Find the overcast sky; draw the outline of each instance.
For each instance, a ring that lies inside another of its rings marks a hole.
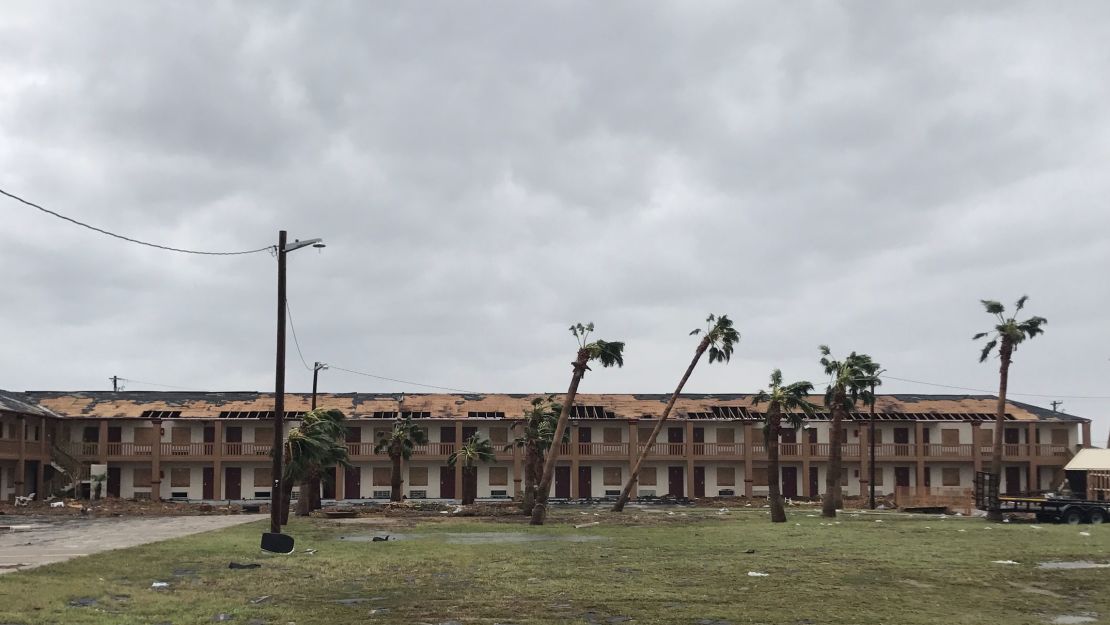
[[[1069,412],[1095,419],[1096,444],[1106,443],[1110,401],[1065,396],[1110,396],[1109,240],[1110,3],[982,3],[833,3],[635,2],[329,3],[283,8],[271,3],[4,3],[0,24],[0,187],[78,219],[137,238],[201,250],[246,250],[272,244],[282,227],[294,238],[324,237],[329,247],[290,255],[289,298],[305,358],[390,377],[482,392],[565,391],[575,344],[566,328],[574,321],[595,321],[599,338],[627,341],[625,368],[590,372],[584,392],[670,392],[697,342],[686,334],[712,312],[731,315],[743,337],[731,365],[701,365],[686,390],[698,392],[751,392],[763,386],[772,367],[821,384],[817,345],[868,352],[896,377],[982,389],[997,389],[997,360],[981,365],[971,335],[992,325],[978,301],[1031,295],[1026,312],[1049,318],[1045,335],[1019,347],[1011,374],[1011,392],[1049,395],[1013,398],[1044,405],[1057,396]],[[147,249],[92,233],[1,197],[0,389],[110,389],[109,375],[202,390],[273,389],[276,261],[268,254],[205,258]],[[327,391],[419,391],[423,389],[330,370],[320,380]],[[289,340],[289,390],[308,390],[312,381]],[[944,388],[887,380],[887,392],[946,392]],[[159,389],[129,381],[128,390]]]

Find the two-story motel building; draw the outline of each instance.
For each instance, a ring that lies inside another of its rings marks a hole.
[[[77,467],[87,476],[91,464],[107,465],[106,493],[117,497],[204,500],[245,500],[270,498],[273,394],[249,392],[30,392],[0,392],[0,500],[45,490],[60,468]],[[670,396],[663,394],[579,394],[570,423],[570,443],[561,445],[552,496],[565,499],[598,498],[617,495],[640,448],[653,445],[636,490],[642,496],[714,497],[766,495],[767,461],[760,410],[746,394],[682,395],[657,441],[646,440]],[[388,499],[390,479],[390,459],[373,451],[375,437],[400,416],[410,416],[426,430],[428,440],[403,467],[403,491],[408,498],[456,499],[468,488],[481,498],[512,498],[522,491],[522,456],[509,442],[519,434],[519,423],[534,394],[417,394],[345,393],[318,395],[318,406],[342,410],[349,420],[346,440],[353,468],[336,470],[335,479],[325,484],[325,499]],[[991,463],[996,399],[988,395],[880,395],[876,407],[876,490],[888,494],[899,488],[915,493],[971,488],[974,472]],[[1008,402],[1004,432],[1002,489],[1009,492],[1050,489],[1075,450],[1091,445],[1090,420],[1018,402]],[[787,498],[817,498],[824,488],[830,441],[828,413],[809,418],[801,431],[785,430],[780,438],[782,491]],[[869,416],[864,408],[845,424],[843,485],[848,496],[868,490]],[[455,446],[475,433],[494,442],[497,460],[472,472],[456,471],[446,463]],[[287,394],[286,403],[291,427],[310,405],[309,394]]]

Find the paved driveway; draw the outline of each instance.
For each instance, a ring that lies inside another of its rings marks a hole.
[[[228,515],[224,516],[192,516],[137,518],[84,519],[60,519],[16,517],[10,516],[0,517],[0,527],[7,524],[26,529],[10,530],[0,529],[0,574],[21,570],[95,553],[145,544],[233,526],[267,518],[263,515]]]

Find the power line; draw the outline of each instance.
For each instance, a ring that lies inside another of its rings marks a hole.
[[[337,366],[329,362],[328,365],[330,369],[342,371],[349,373],[392,382],[422,387],[468,394],[478,394],[477,392],[454,388],[426,384],[404,380],[387,377],[345,368]]]
[[[19,202],[37,209],[43,212],[58,218],[105,235],[133,243],[154,248],[175,252],[199,255],[227,256],[251,254],[271,250],[275,246],[268,246],[256,249],[240,251],[226,252],[201,251],[178,248],[144,241],[118,234],[77,220],[48,209],[4,190],[0,187],[0,193]]]
[[[936,387],[993,394],[997,394],[997,389],[993,390],[966,387],[942,384],[909,379],[886,375],[884,379],[893,380]],[[1018,396],[1044,398],[1069,399],[1110,400],[1110,396],[1089,396],[1073,395],[1051,394],[1037,394],[1029,393],[1007,392],[1007,396]]]
[[[313,371],[314,369],[308,365],[303,355],[299,342],[293,321],[291,310],[289,306],[288,299],[286,299],[285,305],[290,329],[293,337],[297,353],[302,363],[307,370]]]

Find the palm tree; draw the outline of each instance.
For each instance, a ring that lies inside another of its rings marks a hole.
[[[599,339],[588,343],[588,337],[595,330],[592,322],[585,325],[579,323],[569,328],[578,342],[578,350],[575,359],[572,363],[572,376],[568,390],[563,402],[552,440],[562,440],[569,420],[569,414],[573,407],[578,387],[587,370],[591,361],[599,361],[603,367],[623,366],[623,350],[626,345],[622,342],[610,342]],[[558,457],[558,446],[552,446],[546,458],[537,491],[536,503],[533,507],[531,525],[542,525],[545,519],[547,503]]]
[[[851,410],[861,398],[866,402],[870,401],[872,382],[877,381],[877,376],[880,366],[872,360],[870,356],[853,352],[841,362],[830,358],[831,352],[828,346],[822,344],[819,348],[822,355],[820,363],[831,378],[825,396],[825,404],[832,414],[832,424],[830,436],[829,461],[828,472],[826,476],[826,490],[823,501],[822,512],[823,517],[835,518],[837,509],[842,506],[842,494],[841,489],[842,465],[843,420],[848,417]]]
[[[531,514],[536,498],[536,488],[542,473],[546,454],[551,445],[561,409],[560,404],[555,401],[554,395],[550,395],[545,398],[534,398],[524,414],[522,434],[505,446],[506,452],[514,447],[523,449],[524,491],[520,507],[524,513]],[[570,439],[569,430],[565,430],[562,442],[567,443]]]
[[[402,501],[402,490],[401,467],[402,459],[409,460],[412,456],[417,445],[424,445],[428,443],[427,436],[424,430],[412,421],[411,416],[405,416],[397,419],[391,431],[380,433],[373,452],[377,454],[383,453],[388,455],[391,461],[391,501],[398,502]]]
[[[807,416],[813,416],[816,407],[806,399],[813,388],[812,382],[804,381],[795,382],[783,387],[781,370],[775,369],[771,375],[770,392],[760,390],[753,398],[752,402],[755,407],[767,402],[768,408],[764,416],[764,433],[769,462],[768,475],[769,496],[772,522],[781,523],[787,520],[780,488],[779,440],[781,420],[784,416],[795,430],[801,429]]]
[[[1017,321],[1017,313],[1023,309],[1028,296],[1024,295],[1017,300],[1013,316],[1005,317],[1005,307],[997,301],[981,300],[986,312],[995,316],[998,322],[992,331],[977,333],[972,340],[991,337],[984,346],[980,356],[980,363],[985,361],[997,345],[1000,362],[1000,379],[996,415],[996,422],[993,440],[993,451],[991,469],[995,482],[999,484],[1002,468],[1003,436],[1008,385],[1008,375],[1013,353],[1022,342],[1043,333],[1042,326],[1048,322],[1044,317],[1035,316],[1023,321]],[[992,510],[988,512],[988,520],[1001,521],[1001,510]]]
[[[699,341],[692,359],[654,427],[647,441],[632,467],[629,478],[613,508],[613,512],[621,512],[627,503],[636,484],[641,467],[684,387],[704,353],[709,352],[709,362],[729,362],[735,345],[740,339],[740,335],[733,327],[732,321],[725,315],[717,317],[711,313],[706,320],[707,326],[704,332],[700,329],[693,330],[690,335],[703,335]]]
[[[475,432],[465,443],[449,456],[447,465],[454,467],[461,462],[463,474],[476,472],[478,462],[488,463],[494,462],[496,458],[492,444],[490,440],[480,438],[479,434]],[[473,505],[476,494],[464,487],[461,500],[462,505]]]
[[[308,516],[319,497],[318,485],[313,493],[313,487],[327,470],[337,465],[348,466],[348,452],[344,441],[345,429],[344,424],[345,416],[341,411],[333,409],[316,409],[305,414],[299,426],[291,430],[284,445],[285,465],[283,476],[282,522],[287,523],[292,487],[295,482],[302,486],[297,509],[298,516]]]

